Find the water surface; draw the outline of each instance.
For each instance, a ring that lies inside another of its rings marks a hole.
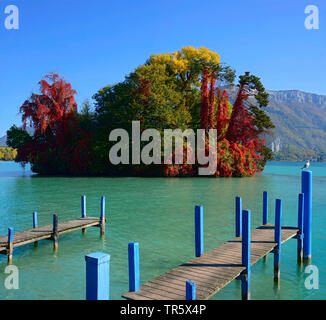
[[[269,193],[269,211],[270,221],[274,221],[274,203],[276,198],[283,199],[283,224],[297,226],[297,196],[300,191],[300,176],[302,163],[278,162],[270,162],[263,173],[250,178],[56,178],[33,176],[28,167],[24,170],[16,163],[0,162],[0,235],[6,234],[8,226],[12,226],[18,232],[32,227],[32,211],[38,211],[39,225],[51,224],[53,213],[58,213],[60,222],[80,216],[80,195],[87,194],[87,215],[92,216],[100,216],[100,197],[105,194],[107,201],[106,239],[100,239],[99,228],[89,228],[85,235],[78,231],[60,236],[59,251],[54,254],[51,241],[40,241],[38,248],[31,244],[14,250],[14,263],[19,269],[20,290],[6,290],[3,285],[5,277],[6,256],[0,256],[0,299],[85,299],[85,265],[84,256],[95,251],[102,251],[111,254],[111,299],[120,299],[122,293],[128,290],[127,244],[132,241],[138,241],[140,245],[140,254],[141,282],[145,282],[194,257],[194,206],[201,203],[204,207],[205,250],[211,249],[234,237],[234,197],[241,194],[243,201],[243,207],[251,210],[253,228],[262,224],[262,192],[266,189]],[[306,290],[304,283],[307,276],[296,264],[296,241],[292,240],[283,245],[281,261],[281,277],[280,290],[273,286],[273,256],[269,255],[267,262],[261,261],[252,268],[252,299],[326,299],[326,276],[324,271],[326,267],[325,245],[326,241],[326,196],[326,163],[313,163],[311,167],[313,174],[313,264],[319,268],[319,290]],[[234,281],[211,299],[240,299],[240,281]]]

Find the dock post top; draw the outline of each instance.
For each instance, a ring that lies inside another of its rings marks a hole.
[[[236,212],[235,223],[235,227],[236,231],[235,233],[236,237],[240,237],[242,233],[242,198],[239,196],[238,195],[235,199]]]
[[[105,203],[106,201],[105,196],[102,196],[101,199],[101,218],[104,218],[105,214]]]
[[[12,242],[13,241],[14,229],[11,227],[9,227],[8,230],[8,242]]]
[[[81,198],[81,214],[82,218],[85,218],[87,216],[86,201],[86,195],[82,195]]]
[[[203,217],[203,206],[196,205],[195,208],[195,253],[196,257],[200,257],[204,252],[204,236]]]
[[[33,213],[33,228],[36,228],[38,226],[38,222],[37,213],[35,210]]]
[[[85,256],[85,260],[86,262],[99,265],[100,264],[105,263],[110,261],[110,255],[102,252],[95,252]]]
[[[303,259],[310,262],[312,253],[312,171],[307,170],[303,170],[302,173],[301,184],[302,192],[304,195],[304,205],[303,232],[304,236],[303,243]]]
[[[189,278],[186,282],[186,300],[196,300],[196,286],[195,282],[190,279]]]
[[[110,255],[102,252],[95,252],[85,256],[86,266],[86,300],[109,300],[110,296]]]
[[[267,191],[263,191],[263,225],[266,225],[268,222],[268,193]]]
[[[139,290],[140,286],[140,278],[139,257],[139,243],[137,242],[132,242],[128,244],[128,260],[129,280],[129,292],[136,292]]]
[[[53,214],[53,225],[57,225],[58,221],[58,214]]]

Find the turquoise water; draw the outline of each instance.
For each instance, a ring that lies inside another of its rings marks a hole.
[[[12,226],[18,232],[32,227],[32,211],[38,211],[39,225],[51,224],[52,214],[57,213],[61,221],[72,219],[80,216],[80,195],[87,194],[87,215],[92,216],[99,216],[101,194],[107,197],[107,213],[106,238],[101,240],[98,228],[89,228],[84,235],[79,231],[60,236],[59,251],[54,254],[51,241],[40,241],[38,248],[30,245],[14,249],[14,263],[19,269],[19,290],[6,290],[3,285],[5,278],[6,256],[0,256],[0,299],[85,299],[85,265],[84,256],[95,251],[102,251],[111,254],[111,299],[120,299],[121,294],[128,290],[127,244],[132,241],[138,241],[140,245],[141,266],[141,281],[145,282],[194,257],[194,206],[201,203],[204,207],[205,250],[211,249],[234,237],[234,197],[241,194],[243,201],[243,207],[251,209],[253,227],[260,226],[262,218],[262,191],[267,190],[269,194],[270,221],[274,220],[274,199],[279,198],[283,199],[283,224],[296,226],[297,220],[297,195],[300,191],[300,163],[273,162],[268,165],[263,173],[250,178],[146,178],[43,178],[33,176],[28,169],[24,170],[15,163],[0,162],[0,235],[7,234],[7,226]],[[326,163],[313,163],[311,167],[313,174],[313,236],[312,263],[319,268],[319,290],[306,290],[304,283],[307,276],[296,264],[296,241],[292,240],[283,245],[281,261],[281,279],[280,288],[275,288],[273,282],[273,258],[271,254],[266,261],[261,261],[252,268],[252,299],[326,299],[326,257],[325,253],[326,235]],[[212,299],[240,299],[240,281],[234,281],[215,295]]]

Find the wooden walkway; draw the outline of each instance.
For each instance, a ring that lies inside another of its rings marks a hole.
[[[246,269],[242,264],[242,237],[237,237],[205,253],[200,257],[191,260],[143,284],[137,292],[128,292],[122,295],[122,297],[131,300],[185,300],[185,284],[188,278],[196,283],[196,299],[200,300],[204,300],[208,299],[241,274]],[[251,231],[251,265],[253,265],[269,253],[274,250],[277,244],[274,240],[275,229],[273,225],[268,224]],[[281,238],[282,243],[297,236],[299,229],[291,227],[282,227]]]
[[[40,240],[47,239],[52,240],[53,234],[53,225],[46,225],[48,226],[39,227],[24,231],[15,233],[13,237],[13,241],[12,243],[13,247],[17,247],[31,243],[36,242]],[[86,217],[77,219],[58,223],[57,232],[58,230],[58,235],[77,230],[81,229],[85,229],[89,227],[96,226],[100,226],[101,222],[101,218],[91,217]],[[8,235],[0,236],[0,253],[8,255]]]

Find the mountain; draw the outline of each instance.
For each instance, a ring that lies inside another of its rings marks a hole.
[[[288,160],[304,160],[309,157],[315,160],[326,160],[326,96],[302,92],[295,90],[289,91],[270,91],[270,102],[267,111],[276,127],[274,131],[274,137],[271,142],[272,150],[277,153],[276,158]]]
[[[1,137],[0,140],[0,147],[7,147],[6,141],[7,137],[8,136],[3,136],[5,137]]]
[[[266,137],[267,142],[269,147],[271,147],[275,154],[275,159],[280,160],[298,160],[302,161],[309,158],[312,160],[326,160],[326,96],[304,92],[296,90],[283,90],[281,91],[268,91],[270,102],[266,110],[275,126],[271,136]],[[233,103],[237,92],[237,88],[232,87],[228,92]]]

